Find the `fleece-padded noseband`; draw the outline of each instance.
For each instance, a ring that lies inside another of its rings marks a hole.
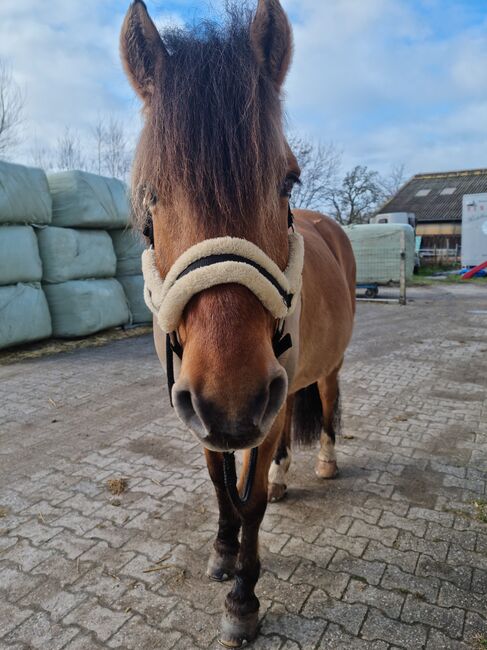
[[[147,306],[155,314],[158,324],[165,333],[175,332],[180,322],[185,306],[194,295],[208,288],[223,284],[236,283],[244,286],[253,292],[266,309],[278,320],[284,319],[295,310],[301,289],[304,254],[304,245],[302,236],[294,230],[289,235],[289,259],[287,267],[283,272],[258,246],[247,240],[228,236],[205,240],[187,249],[171,267],[166,277],[162,278],[157,267],[155,251],[152,247],[144,251],[142,258],[142,268],[145,282],[144,295]]]

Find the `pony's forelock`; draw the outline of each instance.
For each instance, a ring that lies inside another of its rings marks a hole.
[[[246,8],[227,7],[226,19],[223,24],[207,21],[192,28],[163,30],[161,35],[169,55],[161,78],[145,111],[145,125],[136,153],[133,171],[134,214],[139,225],[143,223],[147,212],[142,199],[148,187],[167,205],[174,205],[176,193],[197,212],[198,217],[218,225],[250,221],[275,206],[285,170],[285,155],[280,96],[274,84],[260,69],[252,49],[250,39],[251,12]]]

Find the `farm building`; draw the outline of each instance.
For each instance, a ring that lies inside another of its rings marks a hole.
[[[461,247],[462,214],[462,204],[463,196],[467,194],[487,193],[487,169],[481,169],[436,173],[417,174],[402,187],[395,196],[381,207],[379,214],[402,212],[407,213],[414,213],[416,217],[416,234],[422,236],[422,248],[431,249],[435,248],[454,250]]]

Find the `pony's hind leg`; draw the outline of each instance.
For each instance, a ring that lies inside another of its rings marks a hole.
[[[318,380],[318,388],[322,404],[323,412],[323,429],[320,439],[320,447],[315,471],[318,477],[325,479],[330,479],[335,477],[338,472],[335,449],[335,438],[340,429],[340,398],[338,376],[340,367],[325,378]]]
[[[291,436],[292,416],[294,400],[294,396],[288,396],[286,406],[286,417],[285,422],[269,472],[268,497],[268,502],[273,502],[281,500],[285,495],[287,490],[286,475],[289,469],[291,462]]]

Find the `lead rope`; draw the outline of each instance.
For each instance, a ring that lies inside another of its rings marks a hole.
[[[251,449],[248,471],[243,493],[244,494],[240,495],[237,488],[237,478],[235,462],[235,456],[234,452],[223,452],[223,461],[224,483],[229,497],[236,510],[240,511],[242,507],[246,505],[251,498],[257,463],[258,455],[258,448],[256,447]]]

